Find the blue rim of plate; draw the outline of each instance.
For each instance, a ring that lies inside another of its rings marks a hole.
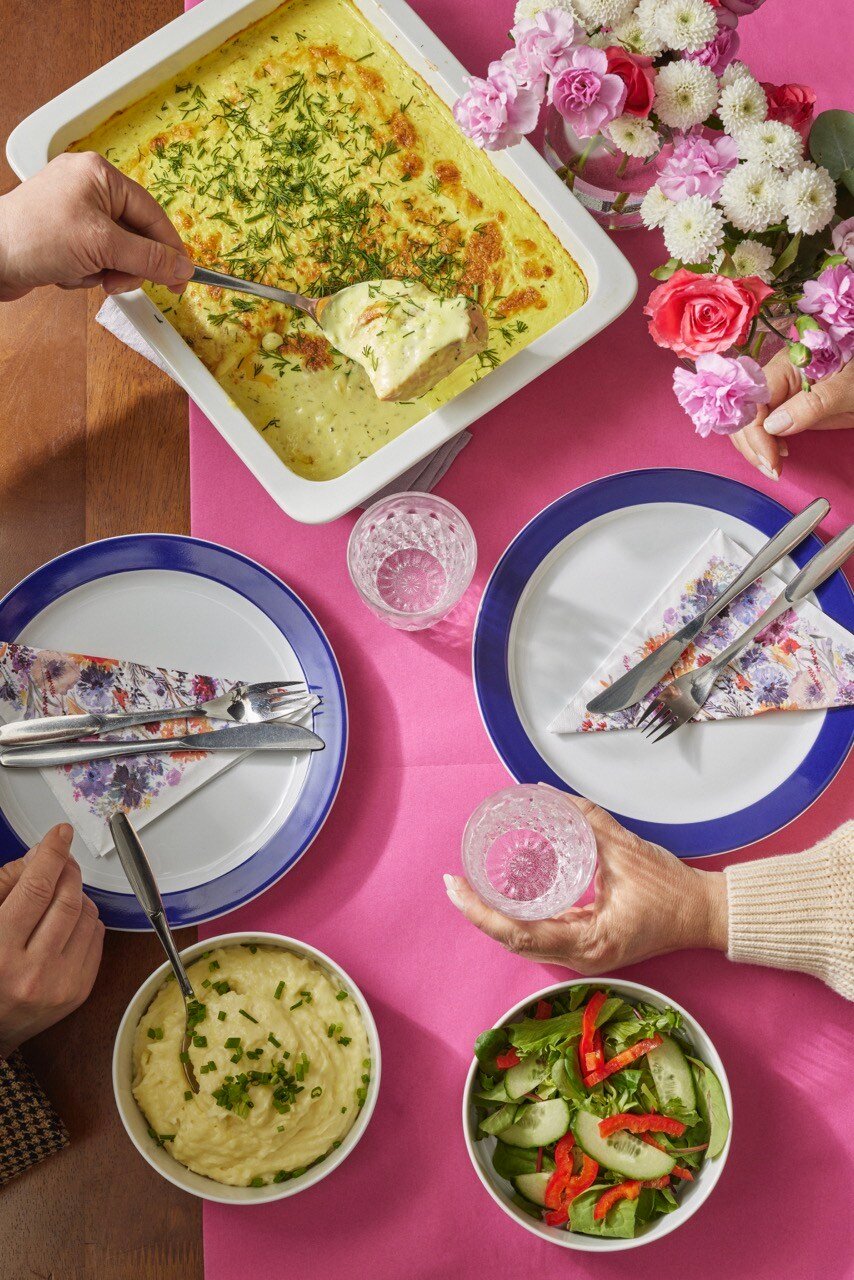
[[[506,768],[517,782],[545,782],[573,794],[578,793],[545,762],[529,738],[517,712],[510,685],[508,665],[509,642],[515,612],[525,588],[546,556],[572,533],[604,514],[631,506],[668,502],[708,507],[744,521],[770,537],[790,519],[793,514],[776,501],[732,479],[687,469],[669,468],[625,472],[595,480],[559,498],[534,517],[511,542],[494,569],[484,591],[475,625],[473,644],[473,671],[476,696],[487,734]],[[818,736],[799,766],[784,782],[759,801],[723,817],[698,823],[656,823],[614,813],[627,828],[687,859],[725,852],[749,845],[785,827],[819,798],[845,761],[854,740],[854,708],[838,708],[826,714]],[[854,593],[840,569],[815,592],[824,611],[846,629],[854,630]],[[824,545],[813,533],[793,552],[792,559],[801,566]]]
[[[256,562],[227,547],[187,536],[164,534],[136,534],[93,542],[58,556],[30,574],[0,600],[0,636],[14,640],[28,623],[57,598],[93,580],[129,571],[158,569],[182,572],[210,579],[232,590],[260,609],[290,642],[309,684],[323,689],[323,702],[320,708],[325,749],[311,755],[305,780],[295,805],[273,836],[243,863],[220,876],[187,890],[163,894],[167,915],[173,927],[201,924],[236,908],[263,893],[297,862],[321,829],[338,792],[346,758],[348,726],[345,690],[335,655],[319,623],[301,599],[275,575]],[[128,930],[147,930],[150,926],[133,895],[86,887],[107,927]],[[21,855],[25,846],[0,811],[0,864]]]

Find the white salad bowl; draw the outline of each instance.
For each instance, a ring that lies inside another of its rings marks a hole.
[[[575,1234],[562,1228],[548,1226],[519,1209],[513,1201],[514,1188],[496,1173],[490,1161],[496,1138],[476,1139],[477,1119],[473,1098],[478,1068],[477,1058],[473,1060],[466,1079],[463,1097],[463,1131],[469,1156],[480,1180],[497,1203],[515,1222],[543,1240],[570,1249],[593,1253],[622,1251],[659,1240],[686,1222],[707,1199],[718,1182],[729,1154],[732,1135],[732,1095],[723,1063],[709,1036],[691,1014],[675,1001],[645,985],[609,978],[584,978],[551,985],[528,996],[505,1013],[493,1026],[499,1028],[521,1015],[526,1008],[540,999],[547,1000],[580,985],[607,989],[632,1000],[640,1000],[662,1009],[670,1007],[681,1013],[683,1020],[680,1034],[692,1044],[698,1057],[714,1071],[721,1083],[730,1117],[730,1128],[724,1148],[718,1157],[703,1162],[695,1179],[680,1191],[678,1208],[651,1223],[634,1239],[621,1239]]]
[[[150,1136],[148,1123],[132,1093],[133,1068],[132,1061],[133,1043],[138,1023],[171,970],[167,961],[148,977],[131,1000],[119,1026],[114,1047],[112,1068],[114,1095],[121,1120],[133,1144],[145,1160],[163,1177],[177,1187],[205,1200],[227,1204],[254,1205],[290,1197],[323,1180],[350,1155],[367,1128],[376,1104],[381,1075],[381,1050],[376,1025],[365,997],[346,972],[326,955],[308,944],[286,936],[270,933],[234,932],[200,941],[180,952],[186,966],[214,947],[244,944],[280,947],[315,963],[341,984],[358,1006],[368,1038],[371,1068],[365,1101],[355,1122],[337,1150],[299,1176],[281,1183],[255,1188],[221,1184],[186,1168]]]

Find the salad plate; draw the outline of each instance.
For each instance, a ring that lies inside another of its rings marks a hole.
[[[325,741],[325,750],[308,753],[258,753],[245,757],[143,827],[143,836],[173,926],[190,926],[216,917],[256,897],[289,870],[311,844],[333,805],[345,765],[348,709],[337,660],[320,625],[300,598],[271,572],[233,550],[191,537],[143,534],[104,540],[74,549],[37,569],[0,600],[0,637],[42,648],[97,654],[239,680],[302,679],[323,697],[310,725]],[[18,857],[48,829],[68,816],[36,770],[5,770],[0,775],[0,862]],[[95,857],[78,838],[72,847],[83,871],[84,884],[108,927],[135,930],[149,928],[115,856]]]
[[[792,516],[776,501],[734,480],[676,468],[640,470],[602,478],[565,495],[540,512],[515,538],[497,564],[482,596],[473,642],[474,681],[479,707],[489,738],[511,775],[521,783],[543,782],[588,797],[609,810],[627,827],[683,857],[698,857],[746,846],[782,828],[815,802],[843,765],[854,739],[854,708],[765,714],[701,725],[653,746],[638,732],[554,734],[546,727],[706,537],[719,528],[752,554]],[[820,607],[843,627],[854,631],[854,595],[842,572],[835,573],[815,594]],[[823,544],[813,534],[774,571],[787,582]]]

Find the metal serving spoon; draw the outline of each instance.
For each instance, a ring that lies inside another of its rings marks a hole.
[[[185,1030],[181,1047],[181,1062],[187,1082],[193,1092],[198,1093],[200,1089],[190,1060],[189,1049],[192,1034],[190,1030],[190,1002],[196,1002],[195,993],[174,941],[157,884],[140,840],[123,811],[117,811],[109,818],[109,825],[120,861],[133,891],[164,948],[179,985],[185,1005]]]
[[[335,295],[319,298],[313,298],[255,282],[238,278],[202,267],[196,266],[190,282],[234,290],[293,307],[306,313],[320,325],[320,312]]]

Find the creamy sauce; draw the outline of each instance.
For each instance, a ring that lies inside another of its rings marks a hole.
[[[334,348],[363,367],[380,401],[404,401],[421,397],[472,355],[486,346],[487,329],[482,313],[463,297],[441,298],[416,281],[408,283],[391,279],[355,284],[333,296],[320,312],[318,322]]]
[[[179,1055],[184,1029],[184,1005],[176,981],[167,979],[139,1023],[133,1049],[133,1093],[157,1140],[186,1168],[234,1187],[278,1182],[328,1155],[349,1132],[361,1108],[370,1074],[368,1040],[360,1012],[349,995],[339,999],[340,987],[314,963],[281,948],[258,945],[217,948],[190,966],[188,973],[204,1012],[189,1052],[200,1092],[190,1096]]]
[[[355,283],[390,278],[417,282],[442,298],[480,306],[488,323],[488,342],[420,398],[401,403],[379,400],[366,371],[329,343],[309,318],[279,305],[193,284],[179,300],[162,288],[146,287],[157,305],[289,469],[316,481],[339,476],[501,364],[579,307],[588,295],[583,275],[563,246],[490,160],[459,132],[447,108],[348,0],[291,0],[111,119],[73,147],[98,150],[161,200],[198,263],[310,296],[327,296]]]

